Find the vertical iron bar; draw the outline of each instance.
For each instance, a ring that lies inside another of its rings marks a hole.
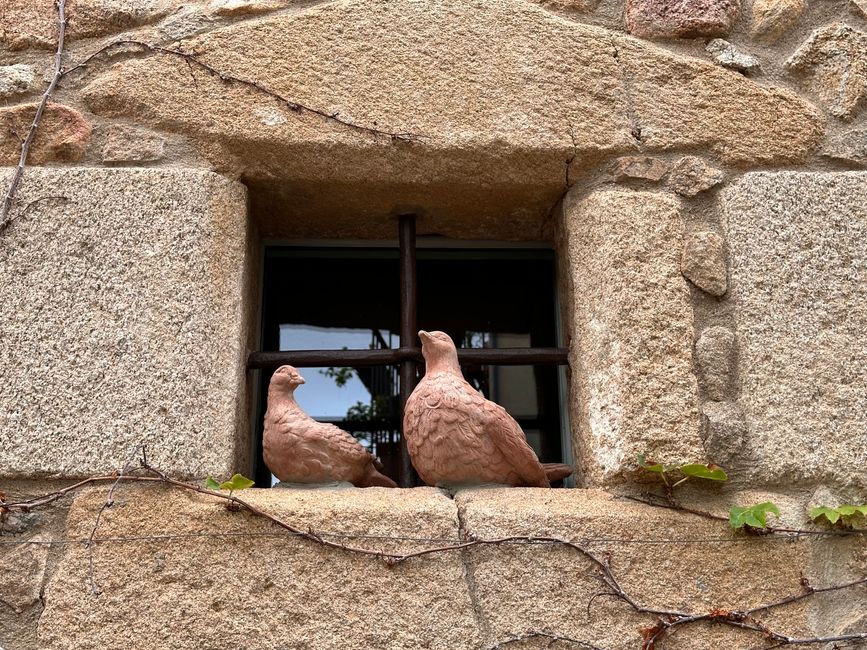
[[[411,214],[399,216],[400,278],[401,290],[400,347],[405,348],[414,347],[417,334],[416,237],[416,216]],[[403,415],[406,403],[416,384],[417,365],[415,361],[406,359],[400,362],[400,398],[401,432],[403,427]],[[404,436],[402,434],[400,445],[400,460],[399,483],[401,487],[414,487],[415,477]]]

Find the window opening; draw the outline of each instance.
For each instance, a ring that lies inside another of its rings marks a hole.
[[[466,380],[513,414],[543,462],[562,462],[559,366],[567,365],[567,351],[557,346],[557,331],[553,252],[549,251],[513,249],[416,248],[415,216],[406,214],[399,219],[399,249],[383,245],[366,248],[336,247],[275,247],[266,249],[262,323],[262,351],[250,354],[248,368],[272,371],[284,363],[306,369],[307,385],[295,395],[304,409],[315,419],[332,422],[351,433],[382,460],[388,474],[406,488],[418,483],[400,433],[404,404],[424,369],[417,329],[443,330],[450,334],[458,347],[458,355]],[[270,485],[270,475],[261,458],[261,416],[264,412],[269,374],[260,391],[256,477],[258,485]],[[310,391],[310,383],[323,383],[324,391]],[[329,398],[317,399],[324,392]]]

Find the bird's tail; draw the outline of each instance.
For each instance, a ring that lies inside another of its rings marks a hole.
[[[364,480],[364,484],[358,487],[383,487],[394,488],[398,487],[396,483],[393,480],[377,471],[372,465],[370,470]]]
[[[549,482],[552,482],[564,479],[573,473],[572,467],[568,465],[557,463],[542,463],[543,467]]]

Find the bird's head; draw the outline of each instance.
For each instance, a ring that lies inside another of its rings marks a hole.
[[[426,363],[428,375],[432,372],[455,371],[460,375],[460,369],[455,344],[449,335],[441,331],[429,332],[422,330],[418,333],[422,343],[422,353]]]
[[[271,377],[270,388],[275,388],[285,390],[292,392],[298,386],[305,383],[304,379],[300,374],[297,369],[292,366],[285,365],[278,368]]]

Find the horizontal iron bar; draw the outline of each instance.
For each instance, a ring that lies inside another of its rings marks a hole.
[[[420,348],[400,348],[381,350],[308,350],[273,352],[253,352],[248,356],[247,369],[273,369],[283,365],[292,365],[296,367],[329,367],[333,366],[362,367],[399,364],[403,360],[423,361]],[[458,349],[459,361],[463,364],[502,365],[568,365],[568,350],[564,348],[485,348],[483,349]]]

